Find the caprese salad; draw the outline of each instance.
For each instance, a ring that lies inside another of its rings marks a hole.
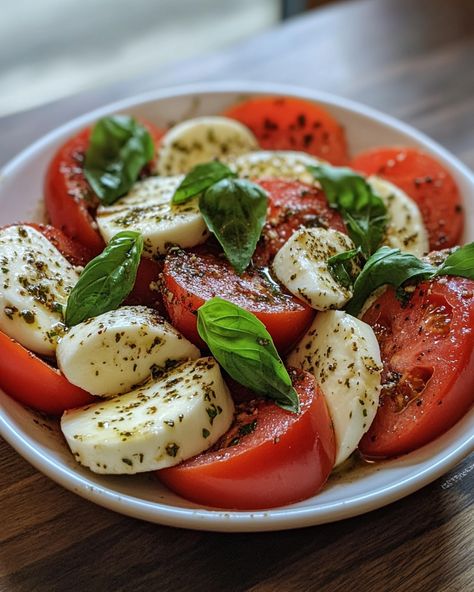
[[[107,116],[66,142],[50,162],[45,179],[44,196],[49,224],[19,223],[0,228],[0,387],[15,400],[40,411],[60,417],[61,430],[76,461],[98,474],[128,474],[152,472],[173,491],[198,504],[234,509],[266,508],[288,504],[313,495],[323,487],[332,470],[356,453],[374,461],[408,453],[438,437],[469,411],[474,399],[474,242],[460,247],[464,216],[461,195],[449,171],[429,155],[412,148],[376,148],[350,158],[343,128],[321,106],[292,97],[258,97],[233,106],[221,115],[188,119],[165,131],[126,115]]]

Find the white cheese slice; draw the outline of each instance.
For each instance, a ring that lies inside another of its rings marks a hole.
[[[362,436],[369,428],[375,416],[378,406],[381,381],[381,362],[379,345],[371,327],[358,319],[342,311],[330,311],[319,313],[304,337],[287,358],[288,365],[299,367],[312,373],[324,394],[335,430],[337,448],[336,465],[344,461],[357,447]]]
[[[158,151],[157,170],[160,175],[175,175],[189,172],[196,165],[225,157],[229,155],[238,155],[258,148],[258,143],[255,137],[247,127],[236,121],[225,117],[215,116],[209,116],[191,119],[178,124],[168,131],[162,139]]]
[[[332,276],[327,263],[330,257],[354,248],[354,244],[348,236],[333,229],[313,228],[301,228],[293,234],[277,253],[273,262],[273,271],[282,284],[293,294],[304,301],[317,310],[325,310],[333,308],[341,308],[352,296],[352,291],[342,285]],[[354,274],[359,270],[353,265]]]
[[[165,254],[170,245],[177,245],[184,248],[192,247],[205,242],[209,234],[205,223],[199,209],[197,197],[181,205],[173,205],[171,201],[173,194],[183,178],[181,175],[172,177],[151,177],[136,183],[130,192],[111,206],[100,206],[97,211],[97,223],[101,234],[107,243],[114,235],[125,230],[133,230],[141,233],[144,239],[144,256],[152,258],[160,254]]]
[[[419,209],[416,203],[403,191],[391,183],[385,180],[375,176],[370,176],[367,181],[377,195],[381,197],[387,207],[388,213],[388,223],[386,231],[386,235],[383,243],[388,246],[408,252],[418,257],[422,256],[429,251],[429,244],[428,235]]]
[[[141,306],[127,306],[105,313],[74,326],[59,342],[57,350],[57,359],[59,367],[69,381],[94,395],[103,396],[113,396],[128,392],[133,388],[169,366],[173,362],[199,358],[200,351],[154,310]]]
[[[54,355],[58,337],[64,330],[62,311],[70,292],[79,279],[79,270],[70,264],[49,240],[42,234],[33,228],[26,225],[16,225],[0,229],[0,330],[30,350],[39,354],[49,356]]]
[[[227,431],[232,422],[234,407],[229,391],[222,377],[218,363],[210,357],[184,363],[160,377],[127,394],[74,410],[66,411],[61,420],[61,428],[69,446],[77,461],[97,473],[110,474],[131,474],[156,470],[175,465],[209,448]]]
[[[324,162],[303,152],[293,151],[255,151],[233,158],[227,159],[230,168],[240,177],[256,179],[280,178],[300,181],[311,185],[315,184],[319,186],[313,175],[307,170],[307,166],[316,166]]]

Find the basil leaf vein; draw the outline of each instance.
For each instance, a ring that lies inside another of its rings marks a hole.
[[[216,237],[223,248],[227,258],[237,273],[241,274],[249,264],[254,252],[266,219],[268,197],[264,190],[257,185],[243,179],[226,178],[212,185],[200,196],[199,205],[201,213],[209,229]]]
[[[65,322],[67,326],[73,326],[87,319],[117,308],[131,291],[134,285],[143,247],[143,239],[140,233],[132,231],[124,231],[115,235],[106,247],[103,252],[88,263],[84,269],[77,283],[69,295],[65,313]]]
[[[347,167],[334,167],[327,165],[307,166],[309,172],[320,182],[330,205],[339,210],[346,224],[349,236],[367,259],[376,251],[384,236],[387,223],[387,209],[382,199],[374,193],[372,189],[365,179]]]
[[[226,178],[235,178],[237,175],[226,165],[218,161],[210,162],[196,165],[185,177],[174,193],[172,200],[172,204],[180,204],[184,203],[193,197],[202,193],[216,183]]]
[[[141,170],[154,157],[154,143],[148,131],[131,117],[122,114],[103,118],[97,122],[92,131],[89,146],[85,154],[84,173],[89,183],[101,202],[106,205],[112,204],[120,197],[127,193],[137,179]]]
[[[274,345],[271,337],[263,324],[254,315],[234,304],[215,296],[198,309],[197,327],[200,336],[205,341],[214,357],[233,379],[261,395],[272,398],[280,407],[293,412],[299,412],[299,398],[292,384],[291,379]]]

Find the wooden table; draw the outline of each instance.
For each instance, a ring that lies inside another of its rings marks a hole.
[[[83,500],[57,486],[30,467],[4,442],[0,444],[0,590],[19,592],[88,591],[211,590],[293,591],[450,592],[474,590],[473,546],[474,538],[473,496],[474,480],[474,454],[438,481],[403,500],[366,515],[330,525],[277,533],[247,534],[209,534],[156,526],[117,515]],[[51,128],[98,105],[148,89],[201,80],[239,79],[289,82],[348,96],[393,114],[427,132],[470,165],[474,165],[473,103],[474,87],[474,3],[470,0],[366,0],[336,4],[298,19],[219,54],[175,64],[116,85],[63,100],[23,113],[0,119],[0,164]]]

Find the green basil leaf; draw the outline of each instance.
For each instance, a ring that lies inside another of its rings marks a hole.
[[[360,255],[360,247],[357,248],[340,253],[329,258],[327,262],[328,268],[334,279],[344,287],[348,289],[353,287],[354,279],[354,269],[353,260]]]
[[[448,275],[459,276],[474,280],[474,242],[468,244],[458,248],[448,256],[435,275]]]
[[[141,170],[154,157],[154,146],[153,141],[148,131],[131,117],[123,115],[117,115],[104,118],[98,121],[92,131],[89,146],[86,152],[84,166],[84,173],[93,190],[103,204],[109,205],[128,192],[137,179]]]
[[[138,232],[130,231],[124,231],[115,235],[106,247],[103,252],[88,263],[84,269],[77,283],[69,295],[65,315],[65,323],[69,326],[75,325],[87,319],[117,308],[131,291],[134,285],[143,247],[143,238]]]
[[[210,231],[214,233],[222,247],[230,263],[239,274],[245,270],[249,263],[254,252],[266,218],[268,197],[262,188],[246,180],[229,178],[222,180],[208,188],[206,192],[201,195],[199,202],[200,211]]]
[[[293,386],[289,375],[264,325],[252,314],[236,305],[217,297],[211,299],[198,309],[197,325],[199,334],[219,363],[233,379],[261,395],[272,398],[280,407],[293,412],[299,412],[299,398]]]
[[[226,178],[235,178],[236,174],[226,165],[218,161],[214,161],[197,165],[187,174],[176,190],[172,198],[172,204],[180,204],[185,202],[193,197],[202,193],[216,183]]]
[[[347,312],[357,317],[369,295],[379,287],[387,284],[398,288],[406,281],[410,279],[416,279],[420,281],[435,276],[436,268],[430,264],[422,261],[413,255],[394,248],[384,246],[379,249],[369,258],[354,284],[352,298],[345,307]]]
[[[374,193],[372,189],[365,179],[349,168],[341,167],[334,167],[327,165],[309,166],[308,169],[321,184],[324,190],[330,205],[339,210],[346,224],[349,235],[355,244],[362,252],[367,260],[376,251],[383,239],[387,223],[387,209],[382,199]]]

